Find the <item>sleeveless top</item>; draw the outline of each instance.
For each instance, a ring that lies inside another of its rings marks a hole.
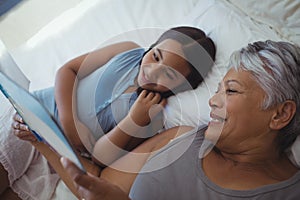
[[[233,200],[258,199],[271,200],[296,200],[300,199],[300,171],[287,180],[274,184],[267,185],[249,190],[239,190],[225,189],[215,184],[209,180],[202,168],[202,159],[207,149],[214,147],[210,141],[204,139],[204,133],[207,127],[201,127],[185,134],[173,140],[163,149],[149,159],[135,180],[130,192],[130,198],[133,200],[186,200],[205,200],[210,199]]]
[[[145,51],[142,47],[136,49],[130,50],[119,54],[114,57],[104,65],[91,74],[80,81],[77,90],[77,103],[78,117],[92,132],[96,140],[117,125],[127,114],[130,108],[136,99],[137,97],[136,93],[123,93],[127,88],[134,85],[134,81],[139,71],[139,64]]]

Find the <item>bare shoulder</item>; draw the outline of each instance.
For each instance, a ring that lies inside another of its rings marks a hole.
[[[132,49],[134,48],[138,48],[141,46],[136,43],[132,41],[125,41],[123,42],[119,43],[127,46],[127,47]]]
[[[132,41],[123,41],[121,42],[115,43],[108,45],[102,48],[107,49],[111,49],[115,52],[120,52],[133,49],[138,48],[141,46],[136,43]]]

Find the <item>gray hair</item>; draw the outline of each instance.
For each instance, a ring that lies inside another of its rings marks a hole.
[[[266,109],[283,102],[287,100],[291,100],[295,102],[297,106],[296,114],[290,123],[284,128],[280,132],[278,139],[281,151],[285,150],[293,143],[300,131],[300,54],[300,50],[299,46],[283,41],[277,42],[268,40],[264,42],[261,41],[250,44],[246,47],[233,53],[230,59],[230,66],[236,70],[241,69],[251,72],[254,78],[266,93],[266,97],[261,108]]]

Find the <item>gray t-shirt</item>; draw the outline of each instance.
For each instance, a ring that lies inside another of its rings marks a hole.
[[[198,130],[194,130],[173,141],[165,148],[149,159],[142,171],[137,177],[130,192],[130,196],[132,200],[198,200],[223,199],[221,200],[243,199],[284,200],[300,200],[300,170],[294,176],[287,180],[279,183],[265,186],[250,190],[241,191],[221,188],[209,180],[202,169],[201,162],[204,150],[213,146],[210,142],[204,139],[204,132],[207,127],[200,127]]]

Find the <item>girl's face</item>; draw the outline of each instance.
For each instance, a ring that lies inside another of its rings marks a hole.
[[[161,92],[165,92],[174,88],[180,85],[187,80],[184,78],[190,73],[190,69],[189,65],[185,59],[180,43],[174,40],[166,39],[154,47],[146,54],[144,56],[142,60],[140,70],[138,75],[137,80],[139,86],[145,89]]]

